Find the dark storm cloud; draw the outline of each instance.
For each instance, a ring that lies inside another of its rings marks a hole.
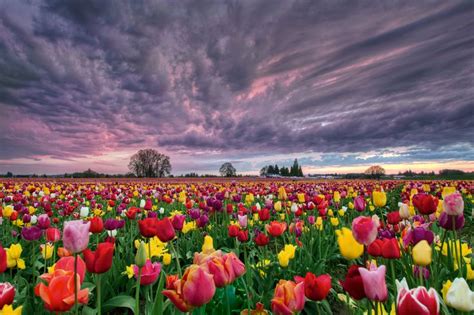
[[[146,146],[159,146],[171,152],[220,152],[228,157],[299,152],[323,152],[328,159],[343,163],[356,163],[356,157],[344,158],[337,153],[364,152],[393,147],[418,147],[404,155],[393,157],[394,161],[461,158],[474,161],[473,150],[464,150],[464,155],[450,148],[456,145],[472,147],[474,136],[474,77],[474,6],[473,2],[403,1],[172,1],[18,1],[0,0],[0,160],[43,156],[74,158]]]

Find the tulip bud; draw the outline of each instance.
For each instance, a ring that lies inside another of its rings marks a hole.
[[[141,241],[137,251],[137,253],[135,257],[135,264],[140,268],[144,266],[146,264],[147,256],[145,244],[143,241]]]

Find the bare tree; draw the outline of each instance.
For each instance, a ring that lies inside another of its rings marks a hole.
[[[376,165],[368,168],[365,172],[365,174],[372,178],[379,178],[384,175],[385,175],[385,170],[380,166]]]
[[[219,170],[221,176],[229,177],[236,176],[236,170],[230,162],[223,163]]]
[[[131,172],[132,172],[138,177],[164,177],[170,174],[171,168],[170,160],[169,156],[164,155],[153,149],[144,149],[139,151],[131,157],[130,162],[128,166]]]

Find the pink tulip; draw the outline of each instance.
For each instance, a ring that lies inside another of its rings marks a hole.
[[[385,280],[386,268],[383,264],[377,268],[375,265],[371,265],[369,270],[359,266],[359,271],[362,278],[365,293],[368,299],[375,301],[383,302],[387,299],[388,295],[387,287]]]
[[[140,285],[146,286],[152,284],[157,280],[159,275],[161,271],[161,264],[157,262],[153,263],[148,259],[147,258],[145,265],[141,268]],[[139,271],[138,266],[135,265],[133,266],[135,278],[138,278]]]
[[[457,216],[463,214],[464,206],[464,202],[462,196],[457,192],[456,192],[445,197],[443,201],[443,207],[445,212],[449,215],[453,215]]]
[[[238,221],[240,226],[245,229],[247,226],[248,222],[247,215],[238,215]]]
[[[397,300],[397,314],[402,315],[418,314],[419,315],[438,315],[440,310],[439,305],[439,301],[438,296],[435,290],[431,287],[428,292],[425,287],[419,287],[414,289],[408,290],[402,287],[398,293]]]
[[[85,223],[84,221],[80,220],[76,220],[72,221],[64,222],[63,238],[63,245],[69,252],[74,253],[79,253],[86,249],[88,245],[89,241],[89,232],[90,222]]]
[[[352,225],[352,232],[354,237],[359,243],[367,246],[371,244],[375,240],[377,236],[377,225],[371,217],[359,216],[353,220]]]
[[[364,211],[366,207],[366,203],[364,198],[363,196],[359,196],[354,199],[354,206],[356,211],[360,212]]]

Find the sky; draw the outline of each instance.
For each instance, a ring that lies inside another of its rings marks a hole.
[[[439,1],[245,0],[241,1],[55,0],[0,0],[0,174],[10,171],[16,174],[55,174],[92,169],[100,172],[125,173],[131,155],[141,148],[153,148],[170,156],[174,175],[190,172],[216,173],[223,162],[230,161],[241,174],[256,174],[265,164],[289,165],[297,157],[305,173],[342,173],[362,171],[370,165],[382,165],[390,174],[405,170],[426,171],[456,168],[474,172],[474,1]]]

